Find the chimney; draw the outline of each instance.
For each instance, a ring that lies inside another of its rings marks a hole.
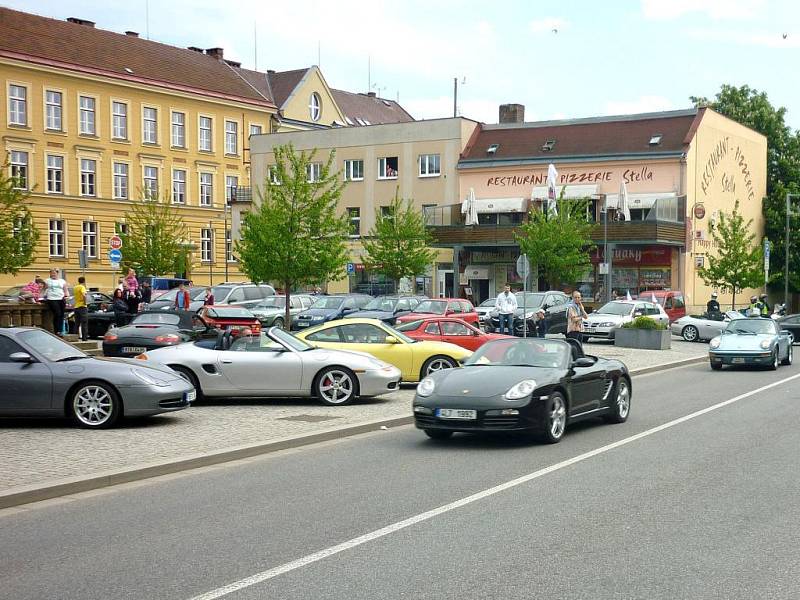
[[[83,25],[94,28],[95,22],[79,18],[74,17],[70,17],[66,19],[68,22],[80,25]]]
[[[130,37],[134,37],[138,38],[139,37],[139,33],[134,31],[125,31],[125,35]]]
[[[205,51],[207,55],[212,57],[220,61],[224,60],[223,52],[223,48],[215,47],[217,48],[209,48]]]
[[[267,74],[271,75],[275,75],[276,73],[276,71],[272,69],[268,69],[267,72]]]
[[[367,93],[367,96],[371,98],[375,98],[376,96],[376,92],[372,91],[371,91]]]
[[[504,104],[499,107],[499,124],[508,123],[524,123],[524,112],[525,108],[524,105],[518,104]]]

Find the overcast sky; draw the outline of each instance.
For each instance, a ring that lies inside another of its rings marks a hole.
[[[800,47],[800,3],[795,0],[637,0],[487,1],[413,0],[327,1],[211,0],[0,0],[6,6],[58,18],[76,16],[97,22],[97,27],[116,31],[135,30],[151,39],[179,46],[223,47],[225,56],[251,68],[287,70],[319,63],[330,86],[357,92],[373,91],[399,101],[416,119],[452,116],[454,76],[459,80],[459,114],[486,122],[497,122],[497,105],[514,101],[526,105],[526,121],[687,108],[690,95],[713,96],[723,83],[746,84],[767,92],[773,104],[788,108],[788,124],[800,129],[800,88],[796,72]]]

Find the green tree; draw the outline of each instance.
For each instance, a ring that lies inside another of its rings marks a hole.
[[[295,286],[317,284],[342,273],[347,260],[348,219],[346,215],[337,215],[337,208],[345,184],[340,173],[333,171],[335,155],[333,151],[325,163],[314,162],[316,151],[297,153],[291,144],[274,148],[275,163],[258,192],[259,206],[244,216],[238,240],[235,245],[241,268],[254,281],[274,281],[283,286],[286,298],[285,327],[291,325],[289,295]]]
[[[765,219],[765,233],[772,243],[770,259],[770,272],[775,274],[769,280],[782,288],[784,283],[786,220],[786,193],[800,194],[800,135],[785,123],[786,108],[776,108],[770,102],[766,93],[753,89],[746,85],[739,87],[723,85],[713,100],[700,97],[690,97],[695,106],[707,106],[728,117],[765,135],[767,139],[767,195],[762,208]],[[800,244],[796,242],[790,243],[789,263],[789,285],[792,292],[800,291]],[[796,231],[800,226],[800,216],[795,203],[795,212],[790,218],[790,231]]]
[[[763,262],[763,251],[751,229],[752,219],[745,222],[743,217],[738,213],[739,203],[737,199],[732,214],[720,213],[720,220],[712,235],[717,251],[716,255],[707,256],[708,266],[697,270],[706,285],[732,293],[732,308],[735,308],[736,293],[747,288],[756,288],[763,284],[764,279]]]
[[[531,265],[537,265],[540,272],[552,288],[557,288],[562,283],[575,283],[590,266],[589,252],[594,248],[590,235],[592,227],[587,218],[587,208],[588,200],[567,200],[563,199],[563,188],[557,203],[557,215],[549,214],[546,210],[532,209],[528,221],[520,226],[515,234],[520,247],[521,252],[528,255]]]
[[[20,269],[33,261],[36,244],[39,238],[39,233],[34,223],[28,207],[29,192],[15,187],[17,183],[15,179],[7,176],[8,170],[7,164],[0,169],[0,273],[16,274]]]
[[[127,233],[120,235],[123,239],[123,267],[133,267],[140,275],[164,275],[180,271],[185,260],[186,251],[182,243],[188,234],[188,230],[179,212],[171,203],[168,196],[163,202],[157,197],[134,201],[132,206],[125,214],[125,221],[127,225]]]
[[[436,251],[430,248],[434,240],[426,225],[422,212],[414,208],[412,200],[400,199],[398,191],[385,213],[380,208],[376,213],[375,224],[362,244],[366,253],[363,258],[366,268],[383,274],[397,283],[404,277],[412,278],[424,272],[436,257]]]

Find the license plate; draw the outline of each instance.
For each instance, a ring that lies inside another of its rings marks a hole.
[[[441,408],[436,410],[436,416],[443,419],[477,420],[477,414],[476,410],[462,409],[449,409]]]
[[[184,393],[184,400],[189,403],[195,401],[196,399],[196,393],[195,389],[190,391]]]
[[[146,352],[148,350],[144,347],[137,347],[123,346],[121,350],[123,353],[130,354],[141,354]]]
[[[303,322],[298,322],[297,325],[299,327],[308,327],[310,324],[311,323]]]
[[[741,357],[734,357],[732,360],[732,364],[741,364],[745,363],[745,358]]]

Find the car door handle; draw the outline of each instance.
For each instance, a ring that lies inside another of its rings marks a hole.
[[[234,361],[231,359],[223,359],[220,361],[224,364],[232,364]]]

